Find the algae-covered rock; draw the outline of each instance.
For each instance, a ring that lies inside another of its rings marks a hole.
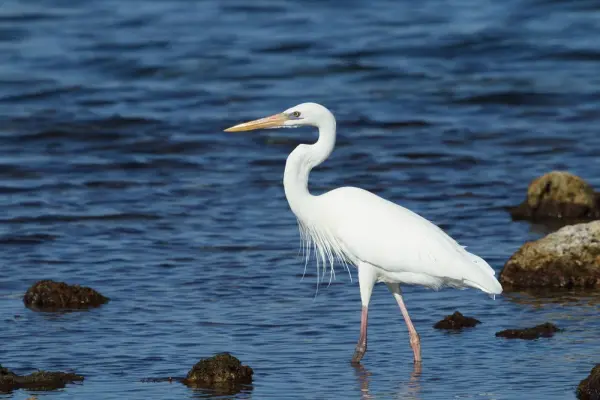
[[[510,209],[511,216],[517,220],[522,219],[537,220],[561,218],[574,219],[600,219],[600,198],[591,186],[580,177],[564,171],[552,171],[532,181],[528,187],[527,198],[519,205]]]
[[[9,392],[17,389],[42,390],[51,390],[63,388],[68,384],[84,380],[84,377],[73,373],[58,372],[38,371],[28,375],[18,375],[0,365],[0,392]]]
[[[50,280],[43,280],[37,282],[28,289],[24,296],[23,301],[26,306],[34,310],[53,311],[69,309],[85,309],[100,306],[110,300],[91,288],[77,285],[69,285],[63,282],[57,282]]]
[[[451,315],[447,316],[442,320],[436,323],[434,326],[435,329],[439,329],[458,330],[464,328],[470,327],[474,327],[481,322],[474,318],[464,316],[461,312],[456,311]]]
[[[597,364],[591,371],[589,376],[580,382],[577,388],[576,393],[578,399],[583,400],[600,400],[600,364]]]
[[[510,339],[517,339],[532,340],[537,339],[541,337],[552,337],[555,333],[561,330],[555,325],[551,323],[545,323],[531,328],[517,329],[509,329],[498,332],[494,335],[497,337],[502,337]]]
[[[252,368],[244,365],[236,358],[227,353],[221,353],[212,357],[200,360],[197,364],[194,365],[185,378],[181,377],[163,377],[145,378],[141,380],[144,382],[153,382],[157,383],[162,382],[180,382],[196,390],[209,390],[213,396],[232,395],[244,390],[251,390],[253,372]]]
[[[507,262],[499,275],[500,281],[506,291],[531,288],[563,288],[567,289],[578,288],[584,289],[600,287],[600,220],[587,223],[566,226],[536,241],[525,243]]]
[[[183,381],[184,384],[194,387],[211,388],[219,389],[221,392],[226,391],[234,392],[239,385],[248,384],[252,383],[253,369],[242,364],[239,360],[228,353],[220,353],[210,358],[204,359],[195,364]]]

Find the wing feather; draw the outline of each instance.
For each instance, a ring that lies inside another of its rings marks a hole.
[[[500,285],[494,277],[495,272],[482,258],[467,251],[439,227],[415,213],[409,210],[362,189],[350,187],[343,187],[319,196],[320,218],[327,220],[327,226],[333,227],[334,235],[356,259],[367,262],[392,273],[404,272],[418,274],[425,274],[434,278],[467,282],[483,290],[497,292]]]

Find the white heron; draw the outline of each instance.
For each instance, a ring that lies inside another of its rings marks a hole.
[[[336,120],[332,113],[322,105],[314,103],[303,103],[278,114],[233,126],[224,131],[231,132],[265,129],[310,126],[318,128],[319,134],[318,140],[312,145],[300,144],[289,155],[286,162],[283,181],[286,198],[292,211],[297,218],[302,239],[306,246],[314,246],[317,255],[326,267],[328,261],[332,269],[334,260],[357,266],[362,307],[360,336],[351,362],[359,363],[367,349],[367,323],[369,302],[375,282],[384,282],[396,299],[407,326],[415,363],[421,363],[420,338],[412,323],[403,300],[400,284],[419,285],[435,289],[446,286],[460,288],[473,287],[491,295],[501,294],[502,288],[491,266],[480,257],[469,252],[433,223],[407,209],[363,189],[352,187],[341,187],[319,195],[312,195],[308,189],[308,180],[310,171],[325,160],[333,150],[336,139]]]

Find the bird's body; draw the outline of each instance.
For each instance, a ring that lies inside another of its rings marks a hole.
[[[367,312],[373,286],[377,282],[385,282],[397,301],[409,329],[410,339],[416,362],[420,362],[420,342],[403,301],[400,284],[415,284],[437,289],[446,286],[461,288],[472,287],[493,295],[502,293],[502,287],[495,277],[495,272],[482,258],[469,252],[437,226],[413,212],[363,189],[352,187],[342,187],[317,196],[311,194],[308,189],[308,180],[310,171],[325,160],[334,148],[336,136],[336,120],[328,109],[316,103],[304,103],[273,116],[237,125],[226,131],[240,131],[264,128],[315,126],[319,128],[319,139],[312,145],[301,144],[288,156],[283,180],[286,197],[292,211],[298,219],[301,235],[308,250],[312,245],[322,265],[332,265],[335,259],[357,266],[363,309],[361,319],[361,333],[353,360],[358,363],[366,351]]]
[[[361,261],[377,267],[378,281],[420,285],[436,289],[446,286],[450,286],[458,288],[473,287],[489,293],[498,293],[499,285],[494,276],[494,270],[483,260],[467,251],[437,226],[415,213],[407,209],[362,189],[353,187],[343,187],[315,197],[312,209],[316,217],[311,219],[317,227],[322,226],[334,236],[334,240],[340,243],[354,265]]]

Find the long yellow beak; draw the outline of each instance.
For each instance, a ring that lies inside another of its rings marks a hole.
[[[247,131],[259,129],[273,128],[282,126],[288,119],[287,115],[280,113],[267,117],[243,123],[233,126],[225,130],[225,132],[232,132]]]

